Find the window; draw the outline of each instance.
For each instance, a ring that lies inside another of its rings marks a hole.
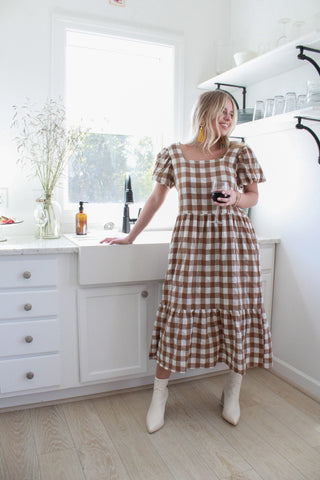
[[[59,62],[65,74],[58,73],[64,92],[68,123],[80,124],[88,130],[84,151],[74,155],[69,165],[67,179],[64,191],[64,205],[70,210],[80,200],[95,204],[95,213],[108,210],[108,219],[120,225],[124,196],[124,185],[126,176],[130,174],[136,210],[141,207],[153,188],[151,176],[157,152],[176,138],[179,120],[177,115],[181,92],[179,84],[179,65],[177,51],[179,44],[176,39],[164,38],[150,33],[128,31],[124,28],[98,27],[86,26],[58,20],[58,32],[63,33],[64,55],[64,62]],[[169,221],[172,225],[172,219],[159,215],[157,227],[163,227]],[[176,203],[175,195],[171,195],[172,201]]]

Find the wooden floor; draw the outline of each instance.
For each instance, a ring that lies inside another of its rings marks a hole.
[[[0,414],[0,480],[7,480],[128,480],[186,480],[190,479],[205,480],[320,480],[320,405],[267,371],[256,369],[249,371],[244,379],[241,394],[241,420],[237,427],[231,426],[221,418],[220,398],[225,376],[208,377],[188,382],[169,385],[169,398],[166,411],[166,422],[164,428],[150,436],[145,429],[145,416],[151,397],[150,389],[81,401]]]

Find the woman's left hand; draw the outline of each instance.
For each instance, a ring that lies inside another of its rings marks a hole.
[[[228,195],[228,197],[226,198],[221,197],[219,198],[219,202],[215,201],[214,202],[215,205],[222,206],[230,206],[234,204],[235,204],[237,197],[237,192],[236,192],[232,190],[223,190],[222,193]]]

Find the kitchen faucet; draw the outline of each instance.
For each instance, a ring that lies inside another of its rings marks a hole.
[[[130,218],[129,205],[130,203],[134,203],[133,197],[133,193],[131,185],[131,177],[127,175],[125,182],[125,186],[124,199],[125,203],[124,207],[123,214],[122,233],[129,233],[130,231],[130,224],[134,224],[137,220],[137,218]],[[138,214],[138,218],[142,209],[140,208]]]

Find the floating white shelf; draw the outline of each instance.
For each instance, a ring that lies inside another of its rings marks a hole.
[[[260,82],[272,77],[296,68],[298,68],[308,63],[297,58],[299,51],[295,46],[300,45],[320,49],[320,31],[316,30],[295,40],[248,61],[240,65],[199,84],[197,88],[208,90],[217,88],[215,83],[224,83],[236,85],[246,86]]]
[[[251,137],[259,135],[287,130],[294,128],[297,123],[297,116],[308,117],[320,119],[320,106],[309,107],[274,116],[237,125],[233,133],[234,136],[245,137]],[[308,123],[308,120],[304,120],[303,123]]]

